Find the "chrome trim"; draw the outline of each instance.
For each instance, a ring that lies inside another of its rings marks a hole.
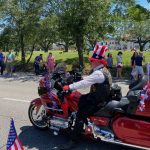
[[[114,134],[110,132],[106,131],[106,135],[105,132],[104,133],[104,135],[100,135],[103,134],[102,132],[106,130],[101,130],[100,127],[95,126],[95,125],[88,120],[89,125],[91,126],[93,131],[92,132],[94,136],[95,139],[100,139],[102,141],[111,143],[116,144],[118,144],[130,147],[141,149],[146,150],[150,150],[150,146],[149,148],[147,147],[139,146],[131,144],[125,143],[121,141],[114,138]],[[100,131],[99,131],[97,129],[99,128]],[[96,130],[98,131],[99,132],[96,132]]]
[[[64,111],[62,109],[58,109],[52,108],[46,106],[45,108],[50,110],[62,112]]]

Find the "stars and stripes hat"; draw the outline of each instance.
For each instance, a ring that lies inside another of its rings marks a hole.
[[[102,46],[98,43],[97,43],[94,48],[92,57],[88,59],[91,61],[96,61],[101,63],[105,65],[107,64],[106,60],[104,59],[105,55],[105,53],[108,49],[108,47],[104,45]]]

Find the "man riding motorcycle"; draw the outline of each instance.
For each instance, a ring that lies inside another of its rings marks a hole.
[[[81,97],[79,102],[78,111],[76,115],[76,119],[74,129],[71,134],[71,140],[60,149],[64,150],[70,149],[75,146],[76,142],[78,142],[78,139],[81,135],[83,128],[84,123],[87,123],[87,117],[91,115],[92,115],[106,104],[109,99],[110,92],[110,88],[112,83],[112,79],[109,71],[105,68],[106,64],[107,64],[105,60],[104,61],[105,52],[108,48],[105,46],[101,46],[97,43],[94,49],[92,57],[88,59],[90,60],[92,69],[90,75],[86,77],[82,80],[69,85],[70,86],[66,85],[63,88],[63,90],[74,90],[82,88],[87,88],[85,87],[91,86],[90,92],[89,93],[82,96]]]

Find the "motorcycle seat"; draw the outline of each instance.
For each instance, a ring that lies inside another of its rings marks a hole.
[[[127,95],[127,99],[128,98],[130,102],[135,102],[139,99],[138,98],[140,95],[141,90],[135,90],[133,91],[129,91]]]
[[[116,111],[117,112],[125,113],[125,111],[129,103],[129,101],[126,97],[122,97],[120,101],[117,101],[113,100],[109,102],[102,108],[95,113],[94,116],[108,117],[112,117]]]

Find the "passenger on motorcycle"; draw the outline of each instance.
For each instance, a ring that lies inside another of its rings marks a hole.
[[[81,97],[79,102],[78,111],[76,115],[76,119],[74,129],[71,134],[71,140],[60,149],[64,150],[70,149],[75,146],[76,142],[78,142],[78,139],[81,135],[83,128],[84,123],[87,123],[87,117],[91,115],[92,115],[106,104],[109,99],[110,92],[110,88],[112,83],[112,80],[110,72],[106,69],[106,62],[104,58],[105,52],[107,49],[107,47],[105,46],[101,46],[97,43],[94,49],[92,57],[88,59],[90,60],[92,69],[90,75],[86,77],[82,80],[69,85],[70,86],[66,85],[63,88],[63,90],[74,90],[82,88],[86,88],[89,86],[91,86],[90,92],[89,93],[82,96]]]

